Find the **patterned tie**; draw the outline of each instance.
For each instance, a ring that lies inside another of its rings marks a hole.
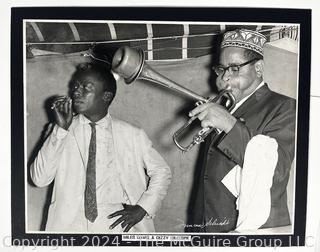
[[[89,148],[89,152],[88,159],[86,175],[85,197],[84,203],[85,205],[85,215],[88,220],[93,223],[97,217],[98,215],[97,207],[96,192],[96,137],[96,132],[95,123],[90,123],[91,129],[91,136]]]

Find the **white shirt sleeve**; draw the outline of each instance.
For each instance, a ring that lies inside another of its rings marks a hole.
[[[36,186],[43,187],[48,185],[53,181],[58,166],[58,162],[61,156],[61,154],[67,134],[68,136],[68,131],[56,125],[55,125],[52,132],[46,140],[37,155],[30,169],[31,178]]]

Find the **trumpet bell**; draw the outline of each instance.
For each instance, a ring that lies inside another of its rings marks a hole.
[[[178,92],[187,96],[191,97],[196,100],[205,102],[207,100],[205,98],[182,86],[169,79],[152,69],[149,65],[145,63],[145,59],[143,51],[140,49],[135,49],[125,46],[118,49],[115,54],[112,61],[112,71],[118,74],[124,78],[126,84],[129,84],[133,82],[137,79],[141,79],[146,80],[165,87]]]
[[[144,58],[144,53],[141,49],[135,50],[127,46],[126,46],[119,48],[114,55],[112,62],[112,70],[119,75],[124,78],[126,84],[130,84],[136,80],[139,77],[144,65],[145,57]]]

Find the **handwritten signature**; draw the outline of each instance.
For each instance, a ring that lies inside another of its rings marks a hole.
[[[184,228],[192,228],[190,227],[199,228],[204,228],[208,226],[221,226],[228,225],[230,223],[229,219],[228,219],[225,217],[221,219],[213,219],[213,217],[206,222],[207,223],[199,224],[187,224],[182,220],[178,218],[178,222],[181,222],[175,227],[179,228],[183,227]]]

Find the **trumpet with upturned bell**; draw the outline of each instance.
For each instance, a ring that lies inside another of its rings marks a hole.
[[[235,107],[235,99],[230,90],[226,89],[221,91],[218,95],[209,98],[205,98],[182,86],[167,78],[154,70],[148,65],[145,63],[144,52],[140,49],[137,50],[126,46],[120,48],[116,51],[112,61],[112,71],[123,77],[126,84],[130,84],[137,79],[142,79],[147,80],[183,94],[193,98],[193,99],[197,100],[196,106],[209,102],[218,103],[224,96],[227,100],[226,110],[230,111]],[[189,151],[194,145],[199,144],[214,130],[220,133],[218,129],[209,127],[203,128],[194,136],[192,142],[186,146],[182,146],[179,142],[180,137],[197,117],[198,116],[193,116],[178,130],[173,135],[173,142],[183,151]]]

